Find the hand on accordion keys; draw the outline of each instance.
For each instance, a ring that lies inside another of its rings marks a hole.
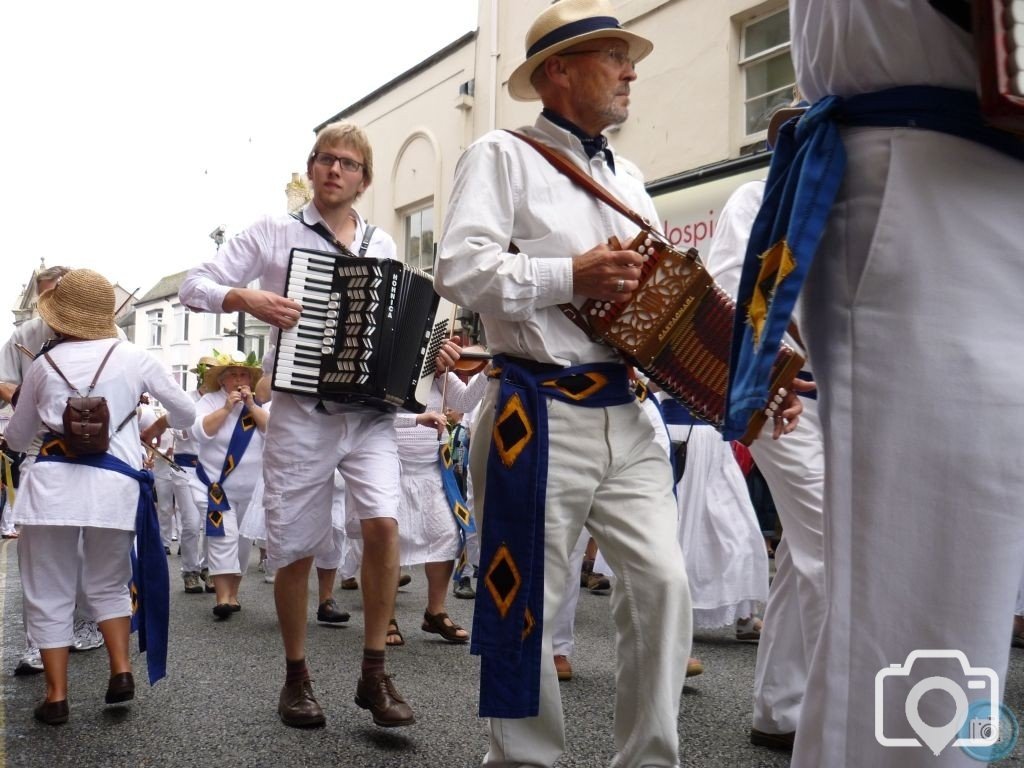
[[[621,250],[617,240],[613,238],[610,245],[602,244],[573,258],[573,294],[596,300],[619,302],[627,301],[638,287],[643,258],[638,252],[631,250]]]

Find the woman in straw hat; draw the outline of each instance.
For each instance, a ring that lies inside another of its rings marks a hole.
[[[96,618],[109,654],[111,675],[105,697],[107,704],[128,701],[135,695],[128,646],[132,607],[128,584],[132,579],[131,553],[137,518],[152,509],[152,476],[142,472],[142,452],[136,419],[129,419],[121,430],[115,427],[134,410],[142,392],[149,391],[167,407],[169,424],[180,428],[193,422],[195,407],[162,365],[150,354],[116,338],[114,287],[93,270],[72,270],[38,300],[38,311],[60,339],[46,358],[34,360],[24,379],[18,406],[5,435],[15,450],[25,450],[40,431],[51,432],[32,470],[24,475],[15,516],[22,528],[19,555],[27,635],[41,649],[46,685],[46,698],[35,710],[35,718],[51,725],[68,721],[67,673],[68,653],[73,640],[73,623],[82,537],[82,592],[90,615]],[[58,428],[73,386],[88,395],[105,398],[110,415],[110,447],[105,454],[75,458],[64,454]],[[151,682],[163,674],[159,650],[166,652],[166,627],[147,626]],[[149,568],[163,566],[164,593],[166,589],[166,561],[161,547],[153,562],[140,535],[139,554]],[[88,386],[108,352],[108,357],[91,392]],[[160,595],[151,593],[153,605],[160,606]]]
[[[197,506],[204,511],[209,573],[215,586],[216,600],[213,612],[219,619],[226,619],[241,609],[238,593],[242,577],[247,567],[251,546],[239,546],[239,526],[262,472],[263,435],[266,429],[269,411],[255,400],[254,390],[263,373],[254,354],[215,352],[203,373],[203,387],[206,393],[196,406],[197,414],[193,435],[198,444],[198,459],[193,490]]]

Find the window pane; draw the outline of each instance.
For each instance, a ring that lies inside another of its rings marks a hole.
[[[421,211],[422,219],[422,231],[420,245],[420,268],[427,271],[432,271],[433,266],[434,244],[433,221],[433,208],[428,208]]]
[[[743,57],[747,58],[761,52],[785,43],[789,41],[789,12],[786,10],[755,22],[746,27],[744,41],[744,50]]]
[[[750,65],[745,69],[746,89],[746,98],[751,99],[785,87],[792,87],[795,83],[795,72],[789,51],[770,59]]]
[[[792,100],[792,88],[786,89],[764,96],[753,99],[746,104],[746,134],[753,134],[767,129],[771,114],[779,107],[789,104]]]

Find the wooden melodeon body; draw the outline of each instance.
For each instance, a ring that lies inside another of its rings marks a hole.
[[[298,324],[280,332],[272,376],[272,389],[338,402],[362,404],[382,408],[400,407],[419,414],[426,409],[427,394],[433,384],[436,356],[450,334],[454,306],[434,293],[431,277],[396,260],[364,257],[296,248],[291,251],[286,278],[285,296],[303,305]]]
[[[979,66],[981,109],[988,122],[995,127],[1024,135],[1024,0],[974,0],[972,4],[972,23]]]
[[[591,299],[584,303],[580,312],[595,334],[618,350],[662,388],[688,408],[694,415],[721,430],[724,423],[730,348],[736,303],[715,282],[700,262],[696,250],[680,252],[648,232],[643,231],[624,249],[638,251],[644,258],[638,288],[628,302],[616,303]],[[772,369],[770,394],[789,387],[804,363],[803,357],[784,343]],[[759,409],[751,418],[741,442],[748,445],[758,436],[766,419],[764,409]],[[622,248],[614,237],[610,244],[613,249]]]

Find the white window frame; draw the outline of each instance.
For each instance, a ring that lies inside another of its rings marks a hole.
[[[175,380],[183,390],[187,391],[187,387],[189,370],[189,366],[185,364],[177,364],[172,366],[172,375]]]
[[[743,95],[741,115],[742,125],[742,135],[748,139],[765,135],[766,128],[759,129],[749,134],[747,130],[748,120],[748,111],[752,102],[759,99],[783,93],[787,95],[787,103],[796,82],[768,91],[751,96],[747,91],[747,72],[752,67],[783,55],[791,55],[791,38],[784,42],[748,56],[746,52],[748,29],[775,16],[789,12],[788,6],[783,6],[773,11],[762,14],[743,23],[740,32],[740,57],[738,63]]]
[[[433,200],[431,200],[407,210],[403,215],[403,226],[405,242],[404,259],[406,263],[427,273],[432,275],[435,247],[436,249],[436,235],[435,208]],[[420,217],[419,251],[416,255],[416,262],[410,261],[411,251],[411,220],[415,215]],[[431,244],[429,252],[424,255],[422,245],[422,214],[429,211],[431,220]],[[427,263],[422,263],[425,258]]]
[[[163,318],[164,313],[163,309],[156,309],[146,311],[147,324],[149,331],[149,347],[156,348],[162,347],[164,323]]]
[[[174,342],[179,343],[188,342],[189,338],[189,318],[191,313],[187,306],[180,304],[173,304],[172,309],[174,324]]]

